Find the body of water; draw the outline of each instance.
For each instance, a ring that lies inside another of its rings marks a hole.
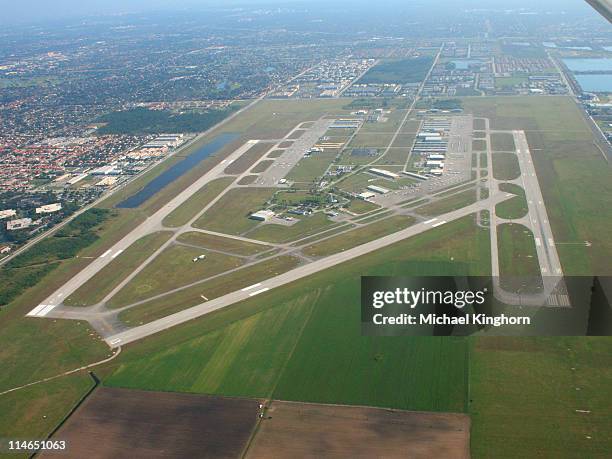
[[[163,188],[186,173],[197,165],[206,158],[217,152],[226,145],[239,137],[237,133],[225,133],[216,137],[211,141],[203,145],[191,154],[175,164],[145,185],[141,190],[140,190],[115,206],[119,208],[136,208],[154,195]]]
[[[612,74],[581,74],[575,76],[583,91],[590,92],[612,92]]]
[[[562,60],[568,68],[573,71],[581,72],[596,71],[608,71],[612,72],[612,58],[567,58]]]

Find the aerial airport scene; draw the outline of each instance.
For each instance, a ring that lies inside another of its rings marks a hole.
[[[539,5],[519,0],[495,6],[483,1],[445,1],[433,10],[427,2],[282,2],[157,2],[154,6],[136,0],[91,6],[63,0],[55,11],[36,0],[8,7],[0,54],[0,457],[216,457],[605,458],[612,452],[612,236],[612,27],[606,2],[546,1]]]

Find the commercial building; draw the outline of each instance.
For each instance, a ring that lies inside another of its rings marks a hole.
[[[35,209],[36,214],[42,214],[53,213],[58,211],[62,209],[62,207],[61,203],[54,203],[52,204],[44,205]]]
[[[27,228],[32,225],[32,219],[30,218],[23,218],[21,219],[13,220],[7,222],[7,226],[6,227],[8,231],[23,229]]]

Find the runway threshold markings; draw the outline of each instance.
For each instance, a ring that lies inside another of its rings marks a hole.
[[[259,294],[265,292],[269,290],[270,289],[266,287],[251,293],[248,295],[251,297]]]
[[[112,249],[109,249],[101,255],[100,258],[103,258],[110,254],[112,251]]]
[[[39,312],[47,306],[48,305],[42,304],[40,304],[28,313],[27,316],[34,316],[38,315]]]
[[[437,218],[433,218],[433,219],[428,220],[422,223],[424,224],[428,224],[432,223],[437,220]]]
[[[257,283],[250,286],[246,287],[240,290],[245,291],[252,290],[254,288],[261,286],[261,283]]]
[[[114,255],[113,254],[111,258],[113,259],[115,258],[123,252],[122,248],[121,250],[118,250]]]
[[[437,223],[432,225],[433,228],[440,226],[448,222],[445,221],[441,221]]]

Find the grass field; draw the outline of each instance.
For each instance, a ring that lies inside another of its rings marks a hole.
[[[501,218],[510,219],[518,219],[524,217],[528,211],[528,206],[525,195],[525,191],[520,186],[509,183],[501,183],[499,186],[500,190],[514,194],[516,196],[510,199],[496,205],[496,215]]]
[[[111,299],[108,303],[109,307],[114,308],[127,305],[170,290],[241,266],[244,262],[239,258],[228,255],[180,245],[171,245],[162,252]],[[203,254],[207,257],[203,260],[195,262],[191,260]]]
[[[65,304],[71,306],[91,306],[103,300],[105,296],[111,292],[120,282],[139,266],[171,237],[172,233],[168,232],[158,232],[143,237],[137,241],[107,265],[88,281],[84,284],[65,300]]]
[[[271,248],[264,245],[255,244],[234,239],[198,232],[188,232],[180,235],[177,239],[180,242],[198,246],[204,248],[220,250],[233,253],[237,255],[248,256],[253,255]]]
[[[460,338],[404,338],[393,339],[362,337],[359,328],[359,281],[361,275],[489,273],[488,231],[476,227],[470,216],[287,286],[136,343],[114,366],[117,370],[104,383],[111,385],[249,396],[269,396],[282,399],[357,404],[440,411],[464,411],[466,407],[466,374],[467,342]]]
[[[503,152],[505,153],[493,153],[493,175],[498,180],[513,180],[519,178],[521,173],[517,157],[515,153]]]
[[[263,160],[253,167],[250,172],[255,174],[264,172],[265,171],[274,163],[274,160],[269,159],[271,160]]]
[[[475,151],[486,151],[487,147],[487,141],[483,139],[474,139],[472,143],[472,149]]]
[[[204,302],[203,295],[210,300],[239,289],[270,278],[296,267],[300,263],[297,258],[289,256],[280,256],[207,281],[163,297],[145,303],[134,307],[120,313],[120,319],[130,325],[151,321]]]
[[[491,147],[493,151],[510,152],[514,152],[516,149],[513,135],[509,133],[492,133],[491,136]]]
[[[497,226],[499,253],[500,285],[508,291],[521,292],[539,291],[541,287],[541,277],[534,238],[531,231],[521,224],[506,223]]]
[[[472,419],[471,453],[474,458],[499,458],[538,457],[573,458],[579,457],[606,458],[612,448],[612,438],[609,434],[612,407],[609,401],[612,370],[609,363],[611,338],[579,337],[535,338],[525,337],[482,337],[475,340],[470,360],[470,412]],[[576,409],[591,410],[590,414],[577,414]]]
[[[414,223],[414,218],[407,216],[395,216],[390,218],[382,220],[376,223],[344,233],[305,248],[304,251],[306,255],[318,257],[330,255],[385,236],[401,230],[410,226]]]
[[[224,172],[227,174],[240,174],[245,172],[258,160],[273,147],[273,143],[260,142],[251,147],[247,151],[225,168]]]
[[[364,214],[380,208],[378,205],[364,200],[357,199],[350,202],[347,208],[352,212],[356,214]]]
[[[419,82],[424,79],[432,64],[433,60],[430,56],[422,56],[414,58],[397,60],[389,60],[381,63],[371,68],[359,81],[360,84],[370,84],[397,83],[402,84]]]
[[[330,151],[325,151],[323,152],[314,154],[308,157],[303,157],[291,170],[287,175],[287,179],[298,182],[305,182],[310,183],[317,178],[322,176],[330,165],[331,165],[336,156],[336,152]]]
[[[476,189],[468,189],[468,190],[457,193],[434,202],[432,202],[416,208],[415,211],[421,215],[428,216],[435,216],[465,207],[476,202]]]
[[[249,218],[250,214],[261,209],[266,202],[272,197],[274,190],[267,188],[241,188],[230,190],[216,203],[201,216],[194,224],[198,228],[235,235],[239,235],[257,226],[258,222]]]
[[[253,230],[248,233],[248,237],[267,242],[286,242],[293,241],[299,238],[308,236],[316,232],[327,228],[331,228],[334,224],[323,212],[317,212],[309,216],[301,217],[299,221],[292,226],[288,226],[273,224],[268,224],[262,225]]]

